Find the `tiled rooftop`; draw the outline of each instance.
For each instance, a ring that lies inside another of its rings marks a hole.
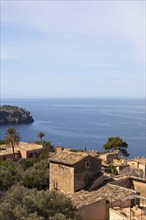
[[[42,149],[43,148],[42,145],[35,144],[31,143],[24,142],[20,142],[18,146],[15,147],[15,149],[19,149],[17,150],[21,149],[25,151],[28,151]]]
[[[103,198],[98,197],[94,192],[90,192],[82,190],[81,191],[71,194],[68,195],[72,202],[77,208],[82,208],[80,207],[86,206],[90,204],[95,203],[103,199]]]
[[[4,149],[3,147],[3,150],[0,150],[0,156],[3,156],[13,154],[13,150],[12,152],[11,148],[6,148]]]
[[[82,190],[73,194],[70,194],[68,195],[72,201],[74,205],[78,208],[94,203],[99,201],[103,199],[105,199],[110,202],[117,201],[115,200],[120,200],[128,196],[137,193],[133,190],[132,190],[122,187],[114,185],[108,184],[107,185],[102,187],[97,190],[89,192],[87,191]]]
[[[122,187],[115,185],[109,184],[109,183],[99,189],[97,190],[96,191],[98,195],[98,196],[103,198],[105,197],[109,202],[118,200],[123,198],[129,195],[134,194],[135,194],[135,191],[133,190]]]
[[[99,153],[95,151],[86,151],[87,154],[94,157],[99,157]]]
[[[42,149],[42,145],[35,144],[31,143],[21,142],[19,144],[15,146],[15,152],[17,152],[21,150],[21,149],[25,151],[29,151],[34,150]],[[4,155],[11,154],[12,152],[12,150],[10,146],[8,148],[6,145],[2,145],[0,146],[2,149],[6,149],[4,150],[0,150],[0,155]]]
[[[61,163],[72,165],[73,165],[84,158],[90,155],[86,154],[88,153],[80,152],[76,152],[64,151],[60,153],[55,155],[56,156],[52,157],[50,161]]]

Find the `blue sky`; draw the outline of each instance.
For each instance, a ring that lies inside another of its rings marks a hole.
[[[46,1],[12,1],[1,1],[1,98],[99,98],[145,98],[145,1]]]

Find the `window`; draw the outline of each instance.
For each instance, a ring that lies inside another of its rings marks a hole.
[[[38,152],[34,152],[34,157],[36,157],[40,154]]]
[[[58,188],[58,184],[56,180],[55,180],[53,184],[54,189],[57,190]]]
[[[28,155],[29,158],[33,157],[33,155],[34,154],[30,153]]]
[[[86,161],[85,163],[85,167],[88,168],[90,168],[90,161]]]

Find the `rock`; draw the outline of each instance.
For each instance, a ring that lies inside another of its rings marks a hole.
[[[6,105],[2,105],[4,106],[0,106],[0,124],[19,124],[30,123],[34,122],[34,118],[33,120],[31,113],[28,111],[22,108],[20,108],[16,106]]]

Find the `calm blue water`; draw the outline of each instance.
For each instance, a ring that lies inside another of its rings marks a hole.
[[[80,99],[61,100],[57,99],[31,100],[26,100],[5,100],[1,101],[1,104],[5,104],[16,105],[25,108],[31,112],[35,121],[33,124],[29,124],[8,126],[0,126],[0,139],[4,137],[5,132],[8,127],[15,127],[19,131],[22,141],[26,141],[31,142],[39,139],[37,137],[37,132],[41,131],[45,132],[45,140],[50,140],[55,145],[61,145],[65,147],[94,149],[102,152],[102,145],[106,142],[108,137],[115,136],[119,136],[125,140],[128,144],[128,149],[130,153],[130,158],[137,156],[146,156],[145,147],[146,147],[145,136],[145,104],[144,100],[123,100],[101,99],[88,99],[84,100]]]

